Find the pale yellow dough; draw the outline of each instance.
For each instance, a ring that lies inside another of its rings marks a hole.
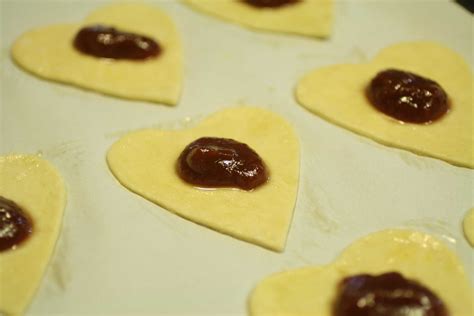
[[[236,23],[256,29],[304,35],[324,38],[330,36],[332,25],[332,15],[333,5],[332,0],[305,0],[299,3],[278,8],[256,8],[237,0],[182,0],[197,9],[205,12]]]
[[[318,69],[305,76],[299,83],[296,90],[296,98],[302,106],[332,122],[387,145],[407,149],[416,153],[441,159],[456,165],[474,168],[473,152],[474,148],[473,129],[474,118],[473,103],[474,80],[470,68],[460,55],[449,49],[438,44],[429,42],[411,42],[394,45],[384,49],[368,64],[345,64],[330,66]],[[365,97],[364,90],[376,73],[387,68],[394,68],[413,72],[436,81],[445,89],[452,103],[451,111],[440,120],[428,125],[412,124],[403,124],[376,110]]]
[[[97,10],[87,17],[83,23],[56,25],[34,29],[23,34],[14,43],[12,49],[12,55],[17,64],[35,75],[52,80],[74,85],[106,94],[129,99],[142,100],[175,105],[179,100],[182,78],[182,56],[180,40],[176,29],[170,17],[155,7],[142,4],[114,4]],[[102,24],[116,27],[120,30],[148,36],[158,41],[163,50],[159,57],[142,61],[132,61],[98,58],[80,53],[74,49],[72,42],[79,28],[94,24]]]
[[[31,155],[12,155],[8,156],[0,156],[0,196],[16,202],[30,217],[33,222],[33,233],[25,242],[19,245],[16,249],[0,252],[0,311],[9,315],[21,315],[31,299],[39,285],[53,250],[60,231],[66,197],[65,186],[59,174],[51,164],[37,156]]]
[[[466,214],[463,220],[463,228],[464,234],[471,247],[474,247],[474,208],[471,208]]]
[[[260,282],[250,296],[249,304],[250,316],[331,316],[331,304],[335,297],[337,286],[341,279],[347,276],[363,273],[376,274],[393,271],[397,271],[406,277],[422,283],[438,295],[445,302],[452,316],[472,316],[473,308],[472,302],[473,292],[461,263],[454,253],[441,242],[432,236],[424,233],[406,230],[387,230],[373,233],[355,242],[342,252],[337,260],[330,265],[310,267],[279,273],[269,277]]]
[[[112,146],[107,155],[108,164],[113,173],[124,186],[153,202],[187,219],[226,234],[279,252],[284,249],[287,236],[292,217],[297,192],[299,172],[299,143],[291,125],[279,116],[266,110],[250,107],[235,107],[220,111],[210,116],[194,128],[178,131],[167,131],[156,129],[147,129],[133,132],[123,137]],[[261,156],[269,169],[271,179],[265,184],[252,191],[224,188],[211,190],[195,188],[181,180],[175,172],[175,164],[181,152],[189,143],[203,136],[231,138],[247,144]]]

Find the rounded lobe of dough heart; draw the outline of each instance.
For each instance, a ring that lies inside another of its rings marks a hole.
[[[308,316],[312,315],[325,316],[332,316],[331,310],[339,282],[347,276],[359,274],[380,274],[393,271],[398,272],[410,279],[420,282],[434,292],[447,306],[451,315],[469,315],[472,311],[472,304],[473,292],[461,263],[454,253],[444,244],[432,236],[421,232],[394,229],[373,233],[356,241],[342,252],[340,256],[331,264],[324,266],[307,267],[275,274],[261,281],[251,294],[249,301],[250,316],[265,316],[269,315],[278,316]]]
[[[296,199],[299,173],[299,143],[291,125],[279,116],[269,111],[252,107],[236,107],[223,110],[210,116],[194,128],[178,131],[167,131],[155,129],[146,129],[130,133],[112,145],[107,155],[107,162],[114,176],[128,189],[182,217],[220,232],[279,252],[284,249]],[[262,158],[269,171],[270,177],[267,183],[251,191],[228,188],[210,189],[200,189],[184,182],[175,171],[176,162],[182,150],[190,143],[201,137],[214,137],[229,138],[247,144]]]
[[[87,17],[82,24],[68,24],[48,26],[31,30],[20,36],[12,46],[12,56],[15,62],[26,70],[39,77],[72,85],[106,94],[129,99],[156,102],[172,105],[177,103],[181,94],[182,71],[182,50],[178,34],[173,22],[166,14],[155,7],[142,4],[114,4],[99,9]],[[119,30],[147,36],[156,40],[164,50],[158,57],[142,61],[114,60],[89,56],[81,53],[73,47],[73,41],[76,34],[82,27],[98,24],[112,26]]]
[[[465,215],[462,223],[464,235],[470,246],[474,248],[474,208],[471,208],[471,209],[467,211]]]
[[[0,310],[8,315],[22,314],[38,287],[50,258],[60,231],[63,213],[66,201],[66,193],[64,184],[58,172],[52,165],[37,156],[31,155],[11,155],[7,156],[0,156],[0,195],[17,203],[33,221],[33,231],[27,240],[14,249],[5,251],[0,253]]]
[[[474,142],[472,128],[474,121],[473,101],[474,81],[470,68],[460,55],[445,47],[432,42],[411,42],[393,45],[382,50],[369,64],[345,64],[329,66],[315,70],[304,77],[298,84],[296,91],[296,98],[301,105],[309,110],[338,125],[387,145],[409,150],[419,154],[438,158],[459,166],[474,168],[474,158],[473,154]],[[451,110],[443,117],[429,125],[402,123],[397,121],[375,109],[368,101],[364,92],[371,79],[379,72],[389,68],[393,68],[408,71],[432,79],[442,86],[447,93],[451,103]]]
[[[182,0],[187,4],[196,9],[233,22],[255,29],[297,34],[309,36],[325,38],[330,36],[332,25],[332,18],[333,4],[332,0],[306,0],[277,8],[257,8],[241,1],[189,0]]]

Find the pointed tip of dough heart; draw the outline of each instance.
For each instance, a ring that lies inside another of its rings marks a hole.
[[[299,174],[299,142],[295,132],[289,123],[279,115],[265,109],[249,106],[239,106],[224,109],[211,115],[192,128],[171,131],[156,129],[146,129],[127,134],[112,145],[107,154],[107,162],[113,174],[123,186],[145,198],[186,219],[239,239],[279,252],[284,250],[296,200]],[[245,143],[258,153],[270,171],[270,178],[267,183],[252,191],[225,188],[210,190],[202,190],[184,182],[175,174],[175,162],[186,145],[199,138],[206,137],[230,138]]]
[[[8,315],[19,315],[23,314],[39,286],[56,244],[60,231],[66,200],[66,192],[64,183],[58,171],[47,161],[35,155],[9,155],[0,157],[0,195],[18,204],[33,221],[33,231],[26,241],[13,250],[8,250],[0,253],[0,266],[2,271],[0,278],[0,311],[4,311]]]
[[[83,23],[54,25],[34,29],[22,34],[14,43],[11,49],[11,54],[15,63],[28,72],[41,78],[70,85],[108,95],[131,100],[135,100],[174,105],[178,103],[181,93],[182,79],[182,49],[177,29],[169,16],[159,9],[153,6],[142,4],[113,4],[98,9],[90,14]],[[74,49],[72,42],[77,31],[83,26],[95,24],[111,25],[121,30],[148,36],[157,40],[164,51],[156,58],[140,61],[113,60],[88,56],[80,53]]]

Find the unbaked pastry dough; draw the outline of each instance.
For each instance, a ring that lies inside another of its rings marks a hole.
[[[467,240],[472,247],[474,247],[474,208],[471,208],[466,214],[463,220],[463,228],[464,234]]]
[[[66,24],[49,26],[31,30],[20,36],[15,42],[12,49],[12,55],[17,64],[34,74],[41,77],[124,98],[164,103],[171,105],[176,104],[180,96],[182,76],[182,57],[181,46],[178,34],[172,21],[166,14],[155,7],[142,4],[114,4],[95,11],[80,24]],[[95,57],[82,54],[74,48],[72,42],[79,29],[92,24],[100,24],[113,26],[122,31],[148,36],[158,41],[163,50],[157,58],[140,61],[117,60]]]
[[[107,161],[112,172],[124,186],[153,202],[187,219],[232,236],[279,252],[284,249],[287,235],[291,221],[297,192],[299,172],[299,143],[291,125],[279,116],[266,110],[250,107],[236,107],[226,109],[211,115],[194,128],[178,131],[167,131],[156,129],[147,129],[133,132],[123,137],[112,146],[107,155]],[[247,144],[259,154],[269,169],[270,177],[268,182],[252,191],[247,191],[229,188],[209,189],[198,189],[180,179],[175,170],[175,164],[181,152],[189,143],[203,136],[230,138]]]
[[[473,101],[474,81],[470,68],[460,55],[449,49],[438,44],[429,42],[412,42],[393,45],[382,50],[369,64],[345,64],[330,66],[318,69],[305,76],[299,83],[296,90],[296,98],[302,106],[332,122],[387,145],[407,149],[416,153],[442,159],[456,165],[474,168],[473,150],[474,146],[473,129],[474,120]],[[410,71],[438,82],[446,91],[451,101],[451,110],[442,118],[429,125],[411,124],[403,124],[375,109],[365,97],[364,90],[376,73],[387,68],[394,68]]]
[[[373,233],[357,241],[344,250],[337,260],[330,265],[303,268],[279,273],[269,277],[260,282],[251,295],[249,303],[250,315],[255,316],[308,316],[312,315],[325,316],[331,316],[331,305],[336,293],[337,286],[340,280],[347,276],[364,273],[377,274],[394,271],[399,272],[409,279],[417,280],[429,288],[443,300],[450,311],[450,315],[472,315],[472,306],[473,292],[461,263],[454,253],[441,242],[432,236],[421,232],[405,230],[387,230]]]
[[[34,155],[11,155],[7,156],[0,156],[0,195],[15,202],[29,215],[33,223],[33,233],[20,245],[16,249],[0,252],[0,311],[9,315],[22,314],[38,287],[45,269],[48,263],[58,237],[61,225],[66,196],[64,184],[59,174],[53,166],[46,161]]]
[[[197,9],[205,12],[252,28],[264,30],[298,34],[324,38],[329,36],[331,32],[332,22],[332,0],[304,0],[298,3],[278,8],[256,8],[250,5],[244,3],[239,0],[184,0],[187,4]]]

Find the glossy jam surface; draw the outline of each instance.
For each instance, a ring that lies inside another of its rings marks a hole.
[[[372,105],[382,112],[400,121],[412,123],[430,123],[440,118],[449,111],[448,96],[441,86],[437,83],[431,80],[412,73],[393,69],[389,69],[380,72],[372,79],[367,90],[367,96]]]
[[[0,252],[15,248],[18,245],[27,239],[32,232],[32,222],[20,207],[16,203],[1,196],[0,197]]]
[[[294,4],[301,1],[302,0],[240,0],[252,6],[260,8],[266,8],[264,7],[271,8],[276,8],[289,5]]]
[[[150,38],[136,34],[123,32],[111,27],[100,25],[92,25],[81,29],[77,34],[74,40],[74,47],[81,52],[85,54],[97,57],[117,59],[142,60],[158,56],[161,52],[161,48],[157,42]]]
[[[333,316],[440,316],[449,316],[448,312],[442,301],[432,292],[424,286],[412,280],[406,279],[400,274],[395,272],[391,272],[375,276],[364,274],[347,277],[339,284],[338,295],[334,303],[333,310]]]
[[[256,152],[247,145],[231,139],[221,138],[206,137],[198,139],[186,146],[178,159],[177,167],[177,171],[180,177],[185,181],[195,186],[208,187],[233,187],[248,190],[253,189],[265,183],[268,179],[268,173],[262,160]]]

